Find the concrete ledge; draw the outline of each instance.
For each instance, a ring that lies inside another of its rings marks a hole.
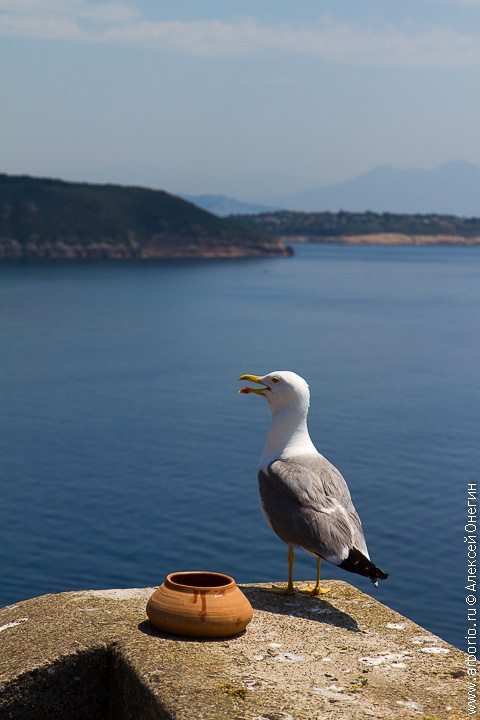
[[[0,720],[78,720],[141,720],[202,718],[206,720],[222,718],[257,720],[302,720],[374,718],[421,718],[431,720],[463,720],[466,716],[466,666],[464,654],[345,582],[329,581],[330,593],[322,599],[299,595],[288,597],[262,593],[260,584],[242,587],[254,608],[254,619],[243,635],[224,641],[194,641],[171,638],[156,631],[145,617],[145,604],[154,588],[67,593],[42,596],[0,610]]]

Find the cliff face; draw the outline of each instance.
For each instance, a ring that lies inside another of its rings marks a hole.
[[[137,258],[145,259],[172,258],[270,256],[291,254],[283,240],[273,238],[259,230],[245,227],[232,220],[221,219],[179,198],[165,192],[133,187],[64,182],[56,180],[0,175],[0,259],[91,259],[112,258],[116,259]]]

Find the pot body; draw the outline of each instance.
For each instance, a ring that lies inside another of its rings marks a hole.
[[[253,610],[248,600],[238,587],[233,579],[223,574],[206,572],[181,572],[168,575],[164,583],[154,591],[147,604],[146,612],[149,619],[158,629],[179,636],[205,638],[220,638],[234,635],[242,631],[252,619]]]

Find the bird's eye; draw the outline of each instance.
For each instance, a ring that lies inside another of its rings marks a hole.
[[[277,383],[279,382],[279,378],[275,377],[273,377],[272,380],[272,382],[276,384]]]

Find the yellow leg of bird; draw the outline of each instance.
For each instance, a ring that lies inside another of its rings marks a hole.
[[[317,574],[316,583],[314,587],[310,587],[304,588],[299,590],[299,592],[307,594],[314,596],[321,595],[328,593],[329,589],[320,587],[320,574],[321,558],[317,557]]]
[[[293,544],[289,544],[288,549],[288,557],[289,567],[288,582],[287,587],[279,587],[274,585],[270,588],[262,588],[262,591],[276,594],[291,595],[295,593],[295,589],[293,583],[293,570],[295,558],[294,553],[294,548]]]

